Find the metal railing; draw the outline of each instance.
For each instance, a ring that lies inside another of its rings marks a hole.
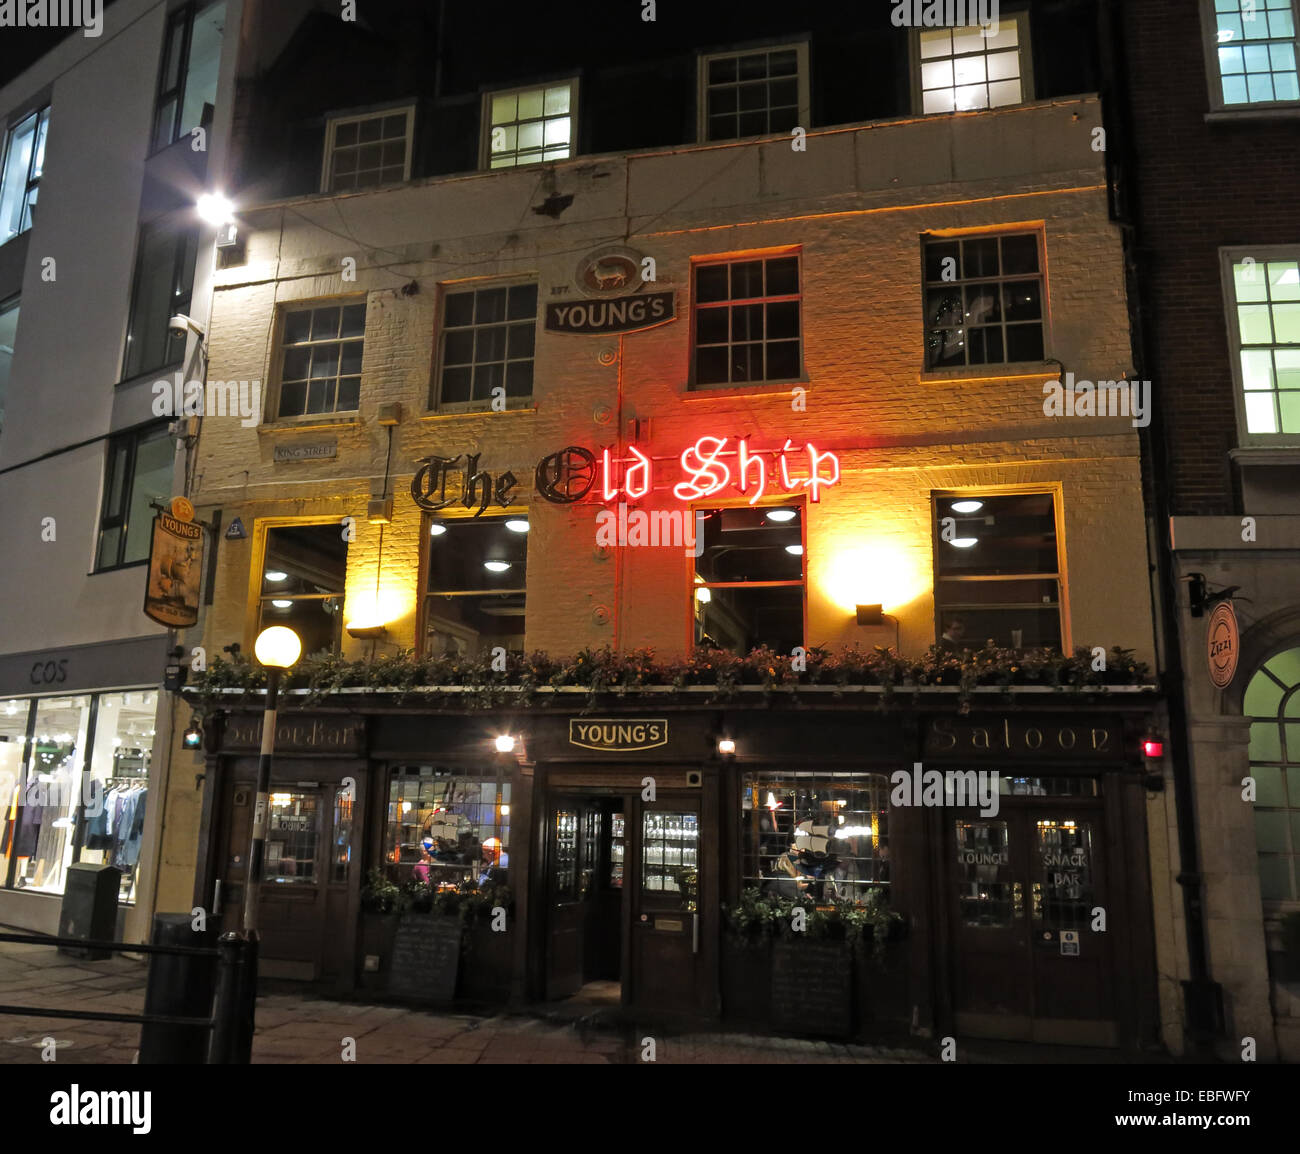
[[[0,943],[30,944],[73,949],[216,960],[217,968],[211,1012],[206,1018],[164,1013],[129,1014],[109,1011],[0,1004],[0,1015],[53,1019],[101,1021],[142,1025],[142,1050],[146,1026],[164,1026],[211,1031],[206,1058],[207,1064],[246,1064],[250,1061],[254,1019],[257,952],[256,943],[233,933],[223,935],[215,947],[191,947],[149,943],[133,943],[21,933],[0,933]],[[154,970],[151,964],[146,981],[146,1006]]]

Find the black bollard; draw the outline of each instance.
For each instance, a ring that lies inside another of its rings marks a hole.
[[[144,1009],[145,1014],[158,1014],[194,1018],[208,1018],[212,1012],[216,967],[216,958],[187,955],[150,954]],[[204,1064],[207,1060],[210,1032],[204,1027],[146,1023],[141,1028],[139,1064]],[[190,914],[155,914],[152,944],[188,947],[210,947],[214,944],[212,931],[195,932]]]

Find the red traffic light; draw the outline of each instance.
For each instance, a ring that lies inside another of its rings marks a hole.
[[[1158,758],[1163,756],[1163,742],[1156,740],[1148,739],[1143,742],[1142,748],[1144,755],[1149,758]]]

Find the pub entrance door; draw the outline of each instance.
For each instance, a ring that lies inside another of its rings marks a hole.
[[[340,979],[346,972],[350,936],[337,930],[348,923],[354,829],[360,829],[359,789],[315,783],[272,785],[259,912],[259,976],[300,980]],[[227,832],[227,851],[221,878],[221,923],[223,933],[242,927],[244,888],[256,790],[251,782],[234,782],[227,790],[224,827]]]
[[[1002,796],[999,814],[988,818],[968,810],[945,809],[943,817],[949,865],[949,899],[953,930],[953,1008],[957,1033],[971,1036],[1101,1046],[1119,1045],[1111,933],[1092,930],[1097,911],[1109,909],[1105,831],[1100,798],[1055,799]]]

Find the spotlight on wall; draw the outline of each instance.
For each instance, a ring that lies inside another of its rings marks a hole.
[[[856,620],[858,625],[863,626],[879,625],[883,624],[883,605],[879,604],[870,605],[856,605]]]
[[[197,718],[193,718],[188,728],[183,733],[183,748],[192,750],[201,748],[203,739],[203,730]]]
[[[736,751],[736,742],[732,738],[723,737],[718,740],[717,745],[717,749],[719,754],[726,756],[734,755]]]
[[[386,626],[382,624],[372,625],[347,625],[346,630],[351,638],[373,640],[384,636],[387,632]]]
[[[515,748],[516,740],[513,735],[505,734],[496,736],[494,744],[498,753],[508,754],[513,752]]]
[[[224,195],[217,193],[203,193],[196,202],[196,209],[201,219],[210,224],[221,226],[233,221],[234,204]]]

